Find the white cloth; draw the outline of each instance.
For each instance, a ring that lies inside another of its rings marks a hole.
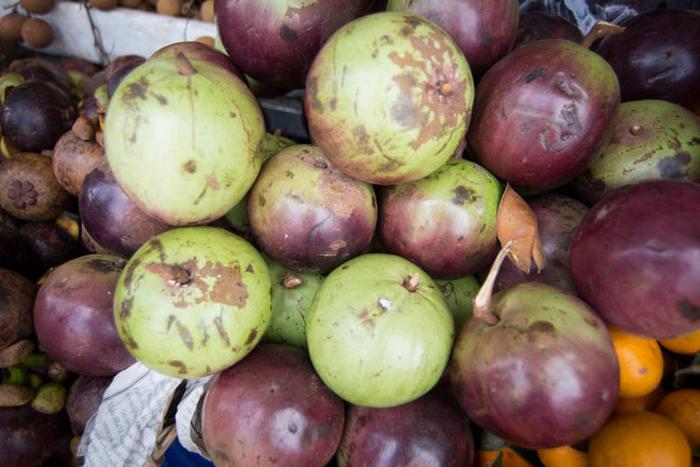
[[[116,375],[104,394],[102,403],[87,425],[78,450],[78,455],[85,458],[85,467],[99,466],[124,467],[143,466],[153,451],[156,443],[156,438],[166,411],[169,406],[174,392],[183,380],[163,375],[151,370],[140,363],[136,363]],[[178,434],[181,442],[187,449],[200,453],[190,436],[191,421],[200,398],[210,377],[189,380],[184,397],[180,403],[176,417]]]

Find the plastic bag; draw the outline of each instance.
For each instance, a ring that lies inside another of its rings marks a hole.
[[[563,17],[577,25],[584,34],[588,33],[597,20],[602,20],[617,24],[621,24],[628,19],[646,11],[662,8],[693,9],[700,10],[700,0],[520,0],[521,12],[532,11],[546,11]]]

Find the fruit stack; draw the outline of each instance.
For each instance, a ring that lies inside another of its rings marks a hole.
[[[21,59],[8,64],[0,79],[0,269],[0,459],[9,466],[97,464],[92,433],[113,377],[138,368],[178,383],[166,407],[148,408],[134,425],[148,418],[165,428],[193,385],[208,381],[194,402],[183,443],[220,465],[351,466],[394,465],[690,466],[700,446],[700,13],[664,8],[639,14],[619,25],[597,24],[587,37],[561,17],[538,12],[520,13],[518,1],[342,1],[216,0],[220,51],[198,42],[173,43],[149,57],[121,56],[103,70],[79,60]],[[310,141],[293,141],[267,128],[256,95],[303,87]],[[166,431],[145,444],[144,461],[161,462]],[[113,452],[129,452],[128,437],[113,436]],[[155,395],[140,386],[142,400]]]

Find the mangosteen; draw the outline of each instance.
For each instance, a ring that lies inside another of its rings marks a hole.
[[[56,144],[52,156],[52,164],[55,177],[64,189],[74,196],[79,196],[85,178],[104,158],[104,149],[94,141],[86,140],[91,136],[88,131],[93,129],[87,119],[80,117],[73,126],[73,129],[64,134]]]
[[[82,435],[89,419],[96,413],[102,401],[102,396],[112,381],[113,376],[80,376],[75,381],[70,388],[66,402],[66,411],[70,419],[72,430],[77,435]]]
[[[3,135],[8,138],[9,143],[20,151],[35,152],[52,149],[60,136],[70,129],[76,116],[76,111],[67,92],[51,82],[47,81],[27,81],[17,86],[9,89],[6,93],[2,108],[1,120]]]
[[[31,272],[34,279],[53,267],[58,266],[79,255],[79,243],[69,235],[55,223],[51,222],[33,222],[24,225],[18,230],[27,248],[29,255],[29,264]]]
[[[31,312],[36,291],[34,285],[27,278],[16,272],[0,268],[0,351],[19,340],[32,336],[33,330],[32,316]]]
[[[55,219],[71,205],[71,195],[63,189],[54,176],[51,158],[38,154],[24,153],[16,155],[0,164],[0,206],[16,218],[26,221],[45,221]]]

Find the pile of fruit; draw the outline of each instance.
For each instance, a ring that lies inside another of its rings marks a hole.
[[[7,64],[0,78],[0,455],[2,465],[80,465],[76,449],[113,376],[137,363],[163,375],[190,380],[213,375],[192,419],[195,446],[217,465],[362,466],[450,465],[509,466],[691,466],[700,448],[700,12],[664,8],[640,14],[615,27],[599,23],[587,37],[561,17],[539,12],[520,13],[518,2],[390,0],[386,6],[365,0],[217,0],[215,9],[222,52],[196,41],[168,45],[150,57],[121,56],[102,70],[79,60],[20,59]],[[289,140],[267,127],[255,94],[262,88],[284,90],[302,87],[311,142]]]

